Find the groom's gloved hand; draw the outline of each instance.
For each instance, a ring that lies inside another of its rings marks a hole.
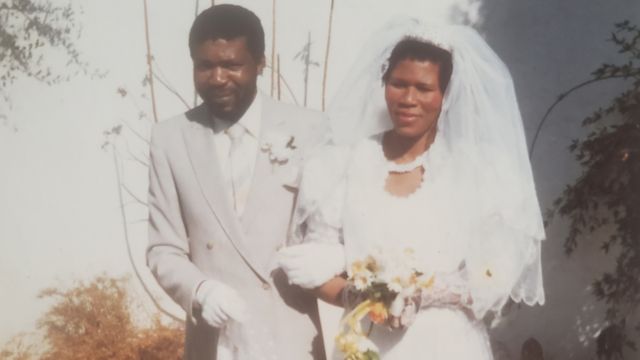
[[[345,271],[345,266],[346,262],[344,248],[343,244],[325,243],[307,243],[284,248],[278,252],[278,263],[287,275],[290,283],[295,284],[307,289],[318,287],[335,276],[340,274]]]
[[[213,280],[207,280],[200,285],[195,295],[198,303],[201,309],[201,316],[210,326],[218,328],[223,326],[230,320],[241,322],[247,319],[247,310],[245,302],[234,289],[220,282]]]

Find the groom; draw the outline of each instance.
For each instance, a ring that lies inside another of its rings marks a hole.
[[[194,82],[203,104],[177,117],[157,124],[152,131],[150,150],[149,227],[148,265],[161,286],[187,313],[185,358],[209,360],[226,358],[236,350],[248,352],[258,349],[260,358],[284,360],[324,359],[315,298],[298,287],[289,284],[283,271],[274,269],[276,251],[284,243],[289,228],[296,191],[297,166],[303,153],[323,138],[326,123],[321,114],[276,102],[258,92],[256,82],[265,65],[263,28],[257,16],[243,7],[224,4],[207,9],[196,18],[189,36]]]

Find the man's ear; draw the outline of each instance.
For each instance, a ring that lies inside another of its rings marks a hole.
[[[258,63],[258,74],[261,75],[262,75],[264,69],[266,65],[266,59],[264,55],[262,55]]]

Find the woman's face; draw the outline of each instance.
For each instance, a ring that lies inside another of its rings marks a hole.
[[[404,137],[417,138],[426,134],[431,130],[435,130],[436,123],[441,110],[443,97],[439,82],[439,64],[428,61],[421,61],[409,59],[399,61],[390,74],[385,86],[385,97],[389,114],[393,123],[395,133]]]

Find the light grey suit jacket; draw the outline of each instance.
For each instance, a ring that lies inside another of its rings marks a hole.
[[[316,301],[314,297],[296,286],[289,285],[282,270],[269,270],[277,250],[286,240],[297,189],[284,185],[284,174],[301,159],[296,155],[284,166],[271,164],[267,153],[258,151],[251,189],[243,215],[238,219],[230,202],[230,190],[225,185],[220,175],[209,112],[205,106],[200,106],[184,114],[157,124],[152,131],[149,197],[149,245],[147,251],[147,263],[160,285],[187,313],[185,352],[185,359],[216,360],[216,349],[219,330],[208,326],[193,306],[196,287],[207,278],[223,282],[236,290],[246,301],[251,313],[251,328],[257,344],[263,344],[268,338],[281,360],[324,359]],[[297,107],[278,103],[263,95],[261,137],[272,132],[294,136],[295,154],[302,154],[324,138],[326,123],[322,114]]]

